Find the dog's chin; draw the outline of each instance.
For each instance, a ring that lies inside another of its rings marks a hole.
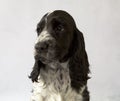
[[[48,59],[41,57],[40,60],[43,64],[49,64],[53,62],[53,60]]]
[[[43,64],[48,64],[52,63],[57,60],[56,58],[52,56],[50,57],[45,57],[41,56],[38,54],[34,56],[36,60],[40,60]],[[52,58],[51,59],[51,57],[52,57]]]
[[[65,55],[66,51],[62,52],[58,52],[58,50],[56,53],[56,51],[53,53],[43,53],[45,54],[39,53],[35,51],[34,57],[36,60],[40,60],[43,64],[49,64],[57,61],[62,62],[66,61],[65,60],[64,56],[65,58]]]

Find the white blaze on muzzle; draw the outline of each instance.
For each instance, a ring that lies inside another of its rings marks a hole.
[[[50,35],[49,35],[47,31],[42,31],[40,35],[38,36],[36,42],[35,40],[35,44],[39,42],[42,42],[48,40]]]
[[[35,46],[36,44],[42,42],[40,43],[45,42],[46,42],[50,40],[53,40],[53,37],[49,34],[47,30],[43,30],[37,38],[35,42]],[[37,53],[35,49],[34,54],[35,57]]]
[[[52,39],[52,37],[48,32],[47,30],[43,30],[39,36],[38,36],[36,41],[35,44],[39,42],[44,42]]]

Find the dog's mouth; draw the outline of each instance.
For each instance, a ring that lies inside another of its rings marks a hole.
[[[39,59],[42,63],[47,64],[52,63],[54,61],[44,58],[45,57],[40,57]]]
[[[42,52],[36,51],[35,49],[34,56],[36,60],[40,60],[42,63],[47,64],[57,61],[62,62],[61,59],[62,61],[64,57],[68,51],[64,50],[66,49],[62,50],[64,49],[60,50],[62,49],[56,47],[52,48],[46,51]]]
[[[45,56],[38,54],[37,54],[33,57],[37,60],[40,60],[42,63],[47,64],[51,63],[56,60],[55,56],[54,58],[52,54],[52,56],[47,56],[49,57]]]

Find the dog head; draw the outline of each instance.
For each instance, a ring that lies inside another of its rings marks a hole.
[[[39,23],[38,22],[37,28],[36,30],[38,35],[35,44],[35,65],[34,63],[33,69],[30,75],[30,79],[31,78],[33,82],[38,80],[38,77],[40,74],[41,69],[43,68],[46,70],[50,69],[45,67],[47,67],[51,66],[51,63],[65,63],[68,59],[68,65],[71,82],[71,87],[75,89],[78,92],[81,86],[86,85],[87,81],[89,78],[88,73],[90,72],[89,68],[89,64],[87,54],[85,48],[84,38],[83,33],[78,30],[76,26],[75,22],[71,15],[64,11],[59,10],[53,11],[55,12],[45,14]],[[57,65],[55,69],[60,67]]]
[[[71,45],[73,40],[73,36],[75,27],[76,26],[74,21],[72,17],[66,12],[65,11],[57,10],[58,11],[53,11],[55,12],[45,14],[39,23],[38,23],[36,31],[37,31],[37,39],[35,43],[35,58],[46,64],[55,61],[64,61],[68,58],[66,58],[70,50]]]

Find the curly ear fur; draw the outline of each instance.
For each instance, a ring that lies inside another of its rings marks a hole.
[[[29,77],[29,79],[30,77],[33,83],[34,81],[37,82],[40,71],[40,67],[41,68],[45,65],[43,64],[42,63],[40,60],[36,60],[35,58],[35,63],[33,67],[33,69]]]
[[[71,53],[72,51],[71,55],[72,55],[69,62],[70,77],[71,79],[71,85],[76,91],[80,91],[80,88],[84,85],[86,85],[88,78],[89,80],[88,73],[90,72],[89,69],[89,64],[87,54],[85,49],[85,45],[83,36],[82,32],[80,32],[76,27],[74,34],[73,42],[71,47],[72,47],[70,51]]]

